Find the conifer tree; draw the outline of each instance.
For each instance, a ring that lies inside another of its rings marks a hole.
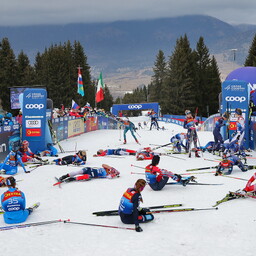
[[[195,73],[196,85],[196,95],[197,106],[199,110],[199,112],[202,116],[206,116],[207,112],[206,107],[208,104],[208,94],[209,90],[211,90],[209,82],[209,69],[211,61],[209,51],[205,44],[204,45],[204,41],[203,37],[200,37],[196,47],[195,55],[196,67]]]
[[[10,87],[16,86],[18,85],[17,74],[17,63],[16,58],[12,49],[11,48],[9,41],[7,38],[3,38],[0,44],[0,87],[1,95],[0,93],[2,108],[6,111],[11,111],[10,104]]]
[[[17,72],[18,86],[27,86],[34,85],[35,83],[35,75],[34,70],[30,64],[30,62],[28,56],[22,51],[21,51],[17,59]]]
[[[194,61],[194,56],[190,47],[189,41],[186,35],[184,37],[180,37],[176,42],[176,46],[172,55],[169,59],[168,66],[167,76],[164,83],[163,94],[162,93],[163,100],[163,104],[162,109],[163,113],[184,114],[184,109],[189,109],[193,110],[196,106],[196,101],[195,96],[196,92],[195,87],[195,81],[194,72],[195,68]]]
[[[159,50],[157,57],[156,55],[156,60],[154,64],[153,71],[154,73],[152,77],[152,80],[149,86],[149,100],[152,102],[157,102],[161,103],[161,97],[163,89],[163,83],[166,76],[166,63],[164,53],[162,50]]]
[[[250,48],[249,51],[247,58],[246,58],[244,66],[252,66],[256,67],[256,34],[254,37]]]
[[[209,68],[207,73],[208,73],[209,80],[208,81],[208,86],[207,90],[205,107],[209,106],[209,115],[213,114],[218,113],[219,109],[219,95],[221,91],[221,82],[219,69],[217,63],[217,62],[214,56],[212,56]],[[203,115],[206,116],[208,115]]]

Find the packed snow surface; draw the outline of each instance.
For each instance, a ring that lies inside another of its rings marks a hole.
[[[1,255],[23,256],[56,256],[81,255],[100,256],[128,255],[205,256],[217,256],[255,255],[256,205],[255,199],[235,199],[219,205],[219,210],[210,210],[155,214],[155,221],[145,224],[140,224],[144,232],[138,233],[132,230],[59,223],[42,226],[23,228],[0,232],[1,250]],[[117,209],[121,196],[128,187],[132,187],[137,179],[144,178],[144,169],[132,167],[131,164],[144,167],[151,161],[136,161],[135,156],[115,157],[92,157],[98,149],[118,148],[137,149],[147,146],[161,145],[169,143],[171,137],[177,133],[184,131],[180,126],[160,122],[160,127],[165,126],[165,131],[149,130],[149,122],[147,128],[138,130],[136,135],[142,146],[136,144],[131,135],[127,133],[127,145],[122,145],[123,139],[120,130],[101,130],[88,133],[60,142],[65,151],[69,151],[83,149],[87,149],[87,166],[94,167],[99,167],[104,163],[114,167],[122,173],[119,179],[94,179],[84,182],[74,182],[62,184],[61,188],[52,184],[56,182],[54,177],[59,177],[80,167],[48,165],[39,167],[27,175],[20,169],[16,177],[19,189],[25,193],[28,207],[39,200],[41,204],[28,219],[26,223],[60,219],[95,224],[123,227],[134,227],[134,225],[125,225],[120,221],[119,216],[105,217],[98,217],[91,214],[96,211]],[[224,184],[217,186],[185,186],[177,185],[165,186],[162,191],[153,191],[147,185],[142,194],[144,200],[143,207],[166,204],[183,203],[182,208],[210,208],[230,191],[234,191],[245,186],[246,181],[231,178],[215,176],[210,170],[204,174],[195,174],[198,182]],[[190,158],[186,155],[161,156],[159,167],[181,174],[192,168],[218,165],[218,157],[208,153],[203,153],[200,158]],[[204,145],[209,141],[213,140],[212,132],[198,132],[200,145]],[[243,174],[236,166],[231,176],[249,179],[253,174],[255,170],[250,170]],[[132,118],[137,127],[138,122],[148,121],[147,117]],[[248,164],[256,164],[256,158],[248,158]],[[7,226],[1,217],[0,226]],[[73,154],[75,152],[66,152],[58,156]],[[159,148],[156,152],[165,152],[163,148]],[[1,194],[7,189],[1,187]]]

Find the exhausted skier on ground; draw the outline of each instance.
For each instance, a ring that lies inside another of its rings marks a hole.
[[[85,165],[86,163],[87,158],[86,155],[86,151],[84,150],[80,150],[74,155],[69,155],[62,158],[60,158],[53,160],[56,164],[57,165],[66,165],[70,164],[79,165]]]
[[[194,178],[195,177],[189,177],[183,178],[181,175],[172,173],[171,171],[168,171],[164,169],[160,169],[160,168],[156,166],[158,165],[160,160],[160,156],[156,155],[152,158],[152,163],[145,168],[145,173],[147,182],[152,189],[156,191],[161,190],[165,186],[169,179],[170,178],[180,183],[184,186],[186,186],[188,182]]]
[[[115,168],[110,166],[106,164],[102,164],[102,167],[86,167],[82,169],[75,171],[73,171],[67,174],[60,177],[58,181],[65,182],[78,181],[82,181],[89,180],[93,178],[112,178],[119,177],[120,173]]]
[[[8,186],[8,190],[2,194],[1,198],[1,202],[3,210],[5,211],[3,215],[4,219],[4,221],[8,224],[20,223],[26,221],[27,217],[34,211],[32,210],[36,208],[40,205],[38,203],[26,209],[26,201],[24,193],[17,189],[16,186],[16,182],[15,178],[11,176],[6,179],[6,185]]]
[[[135,228],[136,232],[141,232],[143,231],[139,224],[148,222],[152,221],[155,217],[151,214],[146,212],[150,212],[150,210],[146,208],[139,208],[139,204],[144,201],[143,200],[141,194],[146,185],[146,181],[144,179],[141,179],[137,180],[133,188],[128,188],[123,195],[120,201],[119,210],[118,210],[121,220],[124,224],[135,224]]]

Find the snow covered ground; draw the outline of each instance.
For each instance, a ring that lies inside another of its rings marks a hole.
[[[255,255],[256,203],[255,199],[238,199],[220,204],[218,210],[181,212],[156,214],[153,222],[141,225],[143,232],[139,233],[129,230],[59,223],[47,225],[0,232],[1,250],[1,255],[26,256],[35,255],[39,256],[100,255],[120,255],[124,256],[128,255],[195,256],[207,255],[212,256],[218,255],[231,256],[241,255],[246,256]],[[131,149],[137,149],[141,147],[136,143],[129,133],[127,137],[128,145],[122,145],[123,138],[120,142],[120,130],[101,130],[84,134],[61,142],[62,147],[66,150],[81,149],[87,149],[87,166],[100,166],[105,163],[113,166],[121,172],[121,177],[117,179],[97,179],[86,182],[75,182],[62,185],[62,188],[52,186],[55,181],[54,176],[58,177],[80,167],[73,167],[49,165],[40,167],[26,175],[21,169],[15,179],[22,180],[18,184],[19,189],[25,193],[28,206],[38,201],[42,204],[28,219],[26,223],[58,219],[124,227],[134,227],[134,225],[123,225],[118,216],[106,217],[97,217],[91,214],[94,211],[117,209],[121,196],[127,188],[133,186],[137,178],[144,178],[144,174],[131,174],[131,172],[143,173],[143,169],[131,167],[131,163],[145,168],[149,161],[136,161],[134,156],[129,156],[117,158],[109,157],[92,157],[98,149],[116,148],[121,147]],[[143,190],[144,207],[162,204],[182,203],[184,208],[209,208],[225,196],[228,191],[234,191],[245,186],[246,181],[222,177],[217,177],[210,173],[196,175],[198,182],[215,183],[224,184],[219,186],[190,186],[184,187],[179,185],[167,186],[161,191],[156,192],[147,187]],[[162,155],[159,166],[177,173],[184,173],[186,169],[209,166],[216,166],[218,162],[208,161],[201,158],[189,158],[185,155],[178,155],[179,159]],[[168,130],[162,131],[144,129],[139,131],[139,140],[144,147],[153,144],[167,144],[171,136],[183,130],[179,125],[160,123]],[[232,176],[249,179],[255,171],[253,169],[244,174],[235,166]],[[210,132],[199,132],[200,144],[204,145],[213,138]],[[217,159],[217,157],[204,152],[204,158]],[[133,118],[136,123],[148,117]],[[249,159],[248,164],[256,164],[256,159]],[[6,226],[1,216],[0,226]],[[6,190],[2,187],[1,194]],[[164,152],[162,148],[157,152]],[[66,153],[59,156],[71,154]]]

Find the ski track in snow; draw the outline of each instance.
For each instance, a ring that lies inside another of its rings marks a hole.
[[[125,255],[197,256],[238,255],[249,256],[255,254],[255,245],[254,236],[256,225],[256,200],[247,198],[229,201],[219,205],[219,210],[166,213],[155,214],[155,221],[141,225],[143,232],[139,233],[127,230],[59,223],[42,226],[18,229],[0,232],[1,250],[4,255],[23,256],[52,256],[87,255],[94,256],[102,255],[106,256]],[[42,166],[26,175],[21,168],[15,178],[23,180],[18,183],[18,188],[26,194],[27,206],[39,201],[41,204],[28,219],[26,223],[58,219],[89,223],[127,227],[134,227],[134,225],[125,225],[120,221],[119,216],[105,217],[96,217],[90,213],[96,211],[117,209],[121,196],[128,187],[132,187],[138,178],[146,178],[143,174],[131,174],[131,172],[139,172],[143,173],[143,169],[131,167],[132,164],[144,167],[151,161],[136,161],[134,156],[125,156],[125,158],[93,157],[98,149],[116,148],[121,147],[131,149],[137,149],[154,144],[166,144],[174,134],[185,130],[180,126],[160,122],[160,127],[164,126],[167,130],[163,131],[149,130],[149,122],[147,129],[137,131],[141,137],[136,135],[142,145],[136,144],[130,133],[127,134],[127,144],[123,145],[119,130],[102,130],[88,133],[60,142],[64,150],[80,149],[87,149],[87,166],[97,167],[104,163],[111,165],[121,172],[120,178],[111,180],[107,179],[97,179],[86,182],[77,182],[62,184],[61,188],[51,186],[56,182],[55,178],[81,167],[60,166],[52,165]],[[153,191],[147,186],[142,193],[144,201],[142,207],[164,204],[182,203],[184,208],[209,208],[218,200],[222,199],[229,191],[234,191],[245,186],[246,181],[221,177],[215,177],[213,173],[196,175],[198,182],[213,183],[223,183],[223,186],[167,186],[161,191]],[[166,156],[161,156],[159,167],[178,173],[184,173],[186,169],[216,165],[219,163],[196,158],[193,153],[190,160],[187,155],[174,155],[187,160],[182,160]],[[235,166],[231,176],[249,179],[253,175],[254,170],[243,173]],[[212,132],[198,132],[201,145],[205,145],[208,141],[213,140]],[[136,124],[140,121],[148,121],[148,117],[130,118]],[[215,159],[219,158],[208,153],[204,153],[204,158]],[[248,164],[256,164],[256,159],[249,159]],[[6,226],[1,216],[0,226]],[[65,156],[73,153],[63,153],[58,156]],[[0,188],[2,194],[7,188]],[[156,152],[164,152],[162,148]]]

